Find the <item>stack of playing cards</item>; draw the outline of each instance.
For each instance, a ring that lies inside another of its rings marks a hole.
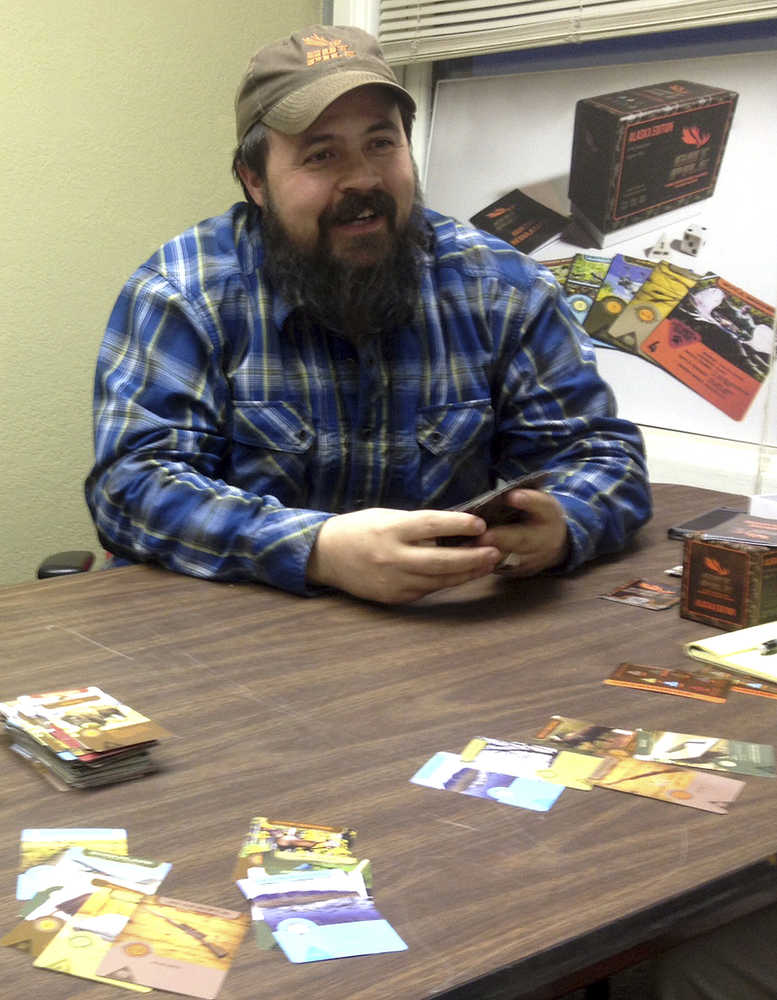
[[[21,922],[0,940],[0,945],[16,947],[30,953],[35,966],[140,992],[155,988],[212,1000],[217,995],[250,921],[245,913],[181,901],[155,894],[172,865],[127,856],[127,839],[125,830],[81,829],[31,829],[22,831],[20,874],[17,883],[17,898],[22,901]]]
[[[0,703],[0,712],[11,749],[34,765],[59,789],[88,788],[132,779],[157,770],[148,751],[161,739],[170,734],[143,715],[118,701],[98,688],[91,687],[20,696],[10,701]]]
[[[369,861],[356,858],[352,852],[355,830],[259,817],[254,817],[240,850],[234,872],[238,887],[249,902],[257,945],[267,949],[279,946],[291,962],[298,963],[405,950],[407,945],[375,908],[371,894],[372,879]]]

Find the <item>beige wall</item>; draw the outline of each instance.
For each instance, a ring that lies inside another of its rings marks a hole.
[[[82,483],[91,463],[91,388],[95,357],[107,317],[124,279],[163,241],[200,219],[221,211],[242,195],[229,176],[234,135],[231,101],[242,71],[256,46],[321,18],[320,0],[117,0],[4,0],[2,13],[0,202],[2,209],[0,276],[0,457],[0,585],[28,581],[42,556],[62,548],[96,548],[96,540],[83,498]]]

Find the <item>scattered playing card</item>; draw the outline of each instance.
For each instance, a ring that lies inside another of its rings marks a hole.
[[[35,960],[35,966],[141,992],[150,992],[150,988],[131,979],[109,977],[98,972],[101,963],[110,950],[117,935],[126,924],[141,895],[130,890],[110,887],[105,887],[89,895],[74,914],[65,921]]]
[[[586,721],[555,715],[536,733],[537,740],[553,746],[560,745],[567,749],[583,754],[598,756],[623,756],[631,754],[635,741],[635,730],[617,729],[590,723]]]
[[[558,751],[554,748],[517,741],[508,741],[479,737],[470,741],[460,755],[462,761],[470,763],[472,767],[482,771],[489,771],[526,778],[534,778],[539,770],[545,770],[550,767]]]
[[[257,816],[252,819],[248,832],[241,846],[233,874],[235,880],[244,877],[251,866],[266,867],[268,863],[275,869],[290,869],[302,864],[312,864],[318,867],[330,867],[343,868],[354,867],[358,862],[350,850],[356,837],[356,830]]]
[[[271,929],[274,937],[291,962],[301,963],[406,950],[408,946],[377,910],[370,898],[355,897],[333,899],[296,908],[292,906],[278,907],[264,911],[264,919]]]
[[[634,758],[642,760],[648,760],[677,765],[684,765],[707,770],[718,770],[731,773],[770,777],[775,777],[775,752],[773,746],[748,742],[663,731],[650,731],[638,730]]]
[[[521,778],[514,775],[482,770],[463,760],[459,754],[438,752],[412,776],[411,782],[431,788],[453,791],[535,811],[548,811],[563,791],[563,786],[534,778]]]
[[[245,871],[245,876],[236,878],[238,887],[249,901],[256,945],[265,951],[279,945],[290,961],[297,963],[404,950],[408,946],[376,909],[371,897],[372,874],[369,859],[356,859],[350,851],[357,833],[351,829],[255,817],[240,850],[236,872]]]
[[[34,875],[23,878],[24,873],[36,866],[43,865],[56,858],[68,847],[77,846],[95,850],[108,852],[115,855],[128,855],[127,834],[126,829],[104,828],[29,828],[21,831],[20,850],[19,877],[17,881],[17,899],[30,899],[37,890],[33,883]]]
[[[605,758],[602,762],[599,771],[591,778],[594,785],[725,815],[729,804],[735,800],[744,787],[744,782],[729,777],[656,763],[631,759]]]
[[[769,698],[777,699],[777,683],[751,675],[737,672],[728,671],[721,667],[706,664],[698,668],[697,676],[713,679],[722,680],[730,684],[730,692],[750,694]]]
[[[24,919],[8,934],[0,940],[0,944],[26,949],[34,956],[39,955],[68,919],[88,897],[109,882],[116,887],[147,894],[156,892],[172,866],[168,862],[161,863],[77,847],[69,847],[51,864],[35,866],[22,875],[24,892],[34,888],[36,892],[23,911]]]
[[[125,925],[118,933],[98,967],[99,975],[124,982],[138,983],[150,987],[212,1000],[218,992],[250,922],[249,914],[233,910],[201,905],[161,896],[145,896],[138,900]]]
[[[638,606],[650,610],[664,610],[678,604],[680,599],[680,592],[677,586],[661,583],[654,583],[641,579],[637,579],[617,588],[608,594],[600,595],[605,599],[621,603]]]
[[[676,695],[721,703],[725,701],[731,682],[720,678],[712,678],[682,670],[635,664],[625,662],[620,664],[612,674],[604,680],[605,684],[628,687]]]
[[[600,767],[600,758],[586,754],[563,750],[558,753],[550,767],[546,770],[537,772],[537,777],[548,782],[580,790],[592,790],[593,786],[590,780],[595,771]]]
[[[307,866],[277,874],[270,874],[259,868],[252,866],[247,877],[237,880],[237,886],[249,901],[256,945],[264,950],[275,948],[277,943],[268,924],[263,920],[266,908],[278,906],[304,905],[324,899],[357,894],[368,895],[362,873],[370,864],[365,859],[360,869],[348,872],[337,869],[313,869]]]

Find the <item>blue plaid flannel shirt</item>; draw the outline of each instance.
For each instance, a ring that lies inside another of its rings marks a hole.
[[[432,237],[414,322],[357,348],[339,335],[298,322],[298,313],[276,295],[263,277],[263,249],[259,227],[250,225],[246,204],[240,202],[221,216],[204,221],[166,244],[129,278],[111,314],[97,364],[94,404],[96,462],[86,482],[86,497],[104,547],[133,562],[154,561],[176,571],[212,579],[261,581],[301,594],[317,592],[305,580],[307,561],[321,523],[333,514],[367,507],[444,508],[463,502],[497,483],[542,468],[549,474],[547,487],[565,507],[571,543],[567,570],[600,553],[618,550],[651,513],[641,434],[634,425],[617,417],[611,391],[597,373],[593,349],[549,273],[499,240],[427,210]]]

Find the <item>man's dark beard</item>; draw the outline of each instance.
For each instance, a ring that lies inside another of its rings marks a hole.
[[[261,214],[261,225],[266,253],[265,264],[268,276],[274,287],[290,304],[301,307],[305,315],[315,323],[342,333],[356,343],[408,323],[413,315],[420,287],[421,255],[429,240],[421,199],[417,194],[408,222],[400,231],[396,230],[396,202],[385,191],[365,193],[349,192],[333,211],[326,210],[319,219],[319,237],[313,250],[308,252],[298,249],[289,238],[270,199],[266,199]],[[330,249],[329,232],[333,225],[355,219],[366,208],[386,217],[388,234],[362,236],[366,250],[388,240],[388,248],[383,258],[366,266],[353,264],[334,257]]]

